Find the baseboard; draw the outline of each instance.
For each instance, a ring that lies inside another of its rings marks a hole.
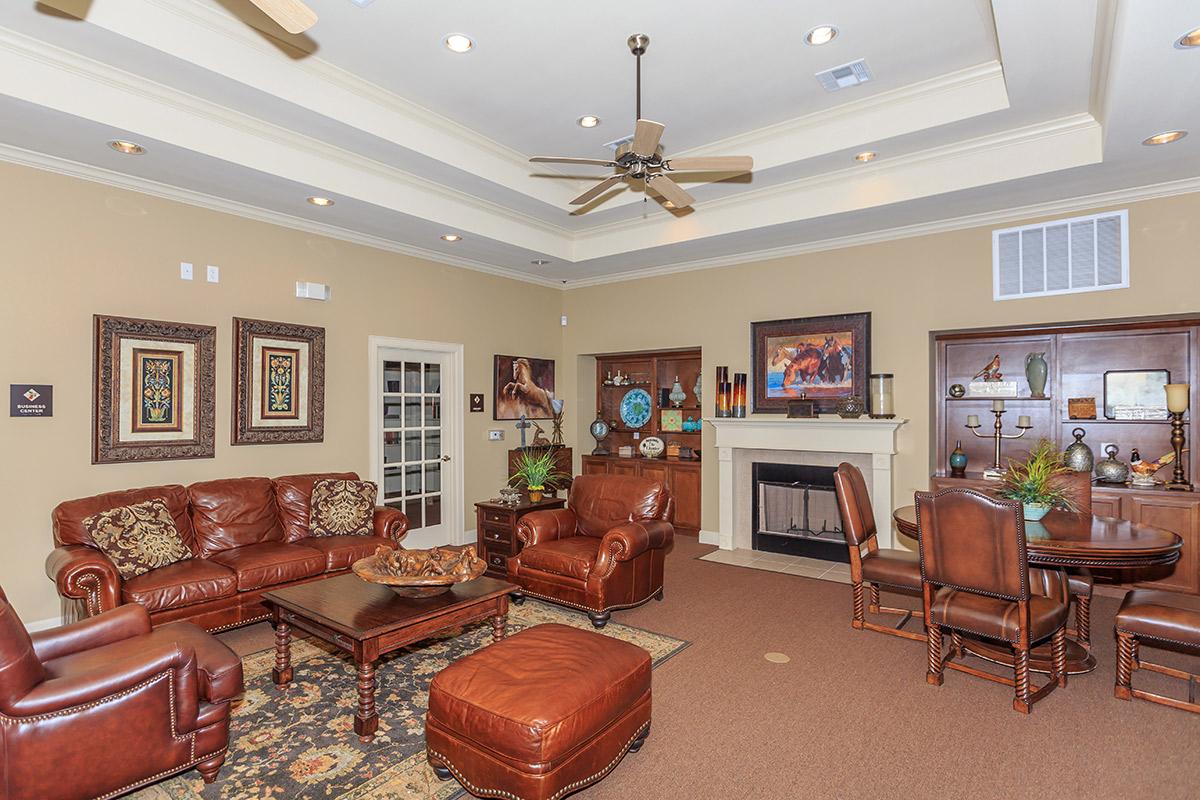
[[[65,623],[60,615],[55,617],[32,622],[24,623],[26,630],[31,633],[45,630],[62,626]]]
[[[698,540],[700,544],[719,545],[719,540],[720,536],[718,532],[700,529],[698,533]]]

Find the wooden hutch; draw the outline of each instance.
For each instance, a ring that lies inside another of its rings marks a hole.
[[[701,420],[701,404],[693,389],[701,372],[701,352],[697,349],[628,353],[598,356],[596,360],[596,408],[613,429],[603,446],[611,453],[605,456],[582,455],[582,474],[624,474],[649,476],[665,482],[676,502],[675,529],[680,534],[697,535],[700,527],[701,493],[700,432],[666,432],[662,430],[662,410],[675,408],[670,403],[662,404],[662,392],[671,390],[677,378],[686,395],[680,411],[685,421],[689,416],[696,421]],[[620,406],[626,394],[636,388],[644,389],[651,397],[650,419],[640,428],[629,428],[621,421]],[[697,454],[689,459],[664,456],[651,459],[641,457],[638,448],[642,438],[655,435],[668,444],[676,442]],[[632,381],[625,385],[613,385],[605,382],[619,373]],[[621,445],[632,446],[635,457],[622,457],[617,455]],[[710,390],[709,386],[702,386],[701,392]]]
[[[948,389],[953,383],[968,386],[973,376],[999,354],[1004,379],[1018,382],[1019,397],[1005,399],[1004,434],[1016,433],[1016,417],[1028,414],[1032,427],[1021,439],[1003,441],[1002,461],[1024,458],[1041,437],[1063,449],[1074,442],[1073,429],[1080,428],[1099,463],[1108,443],[1119,447],[1118,458],[1128,463],[1133,447],[1146,459],[1153,460],[1171,451],[1171,425],[1167,419],[1106,419],[1103,380],[1107,371],[1168,369],[1171,382],[1190,384],[1190,408],[1185,421],[1188,452],[1184,455],[1187,478],[1196,483],[1200,461],[1200,426],[1195,425],[1200,367],[1200,316],[1184,318],[1152,318],[932,333],[935,368],[931,395],[935,422],[930,433],[935,463],[931,486],[936,489],[956,485],[996,485],[982,480],[982,470],[993,465],[992,398],[950,396]],[[1172,530],[1184,539],[1180,562],[1164,571],[1097,575],[1098,580],[1200,594],[1200,492],[1171,491],[1163,488],[1094,483],[1092,512]],[[1031,352],[1044,352],[1049,375],[1044,398],[1032,398],[1025,374],[1025,357]],[[969,459],[966,479],[949,477],[948,456],[959,440]],[[1069,419],[1068,399],[1096,398],[1096,419]],[[968,415],[978,415],[981,425],[978,431],[989,438],[977,438],[965,425]],[[1167,466],[1156,477],[1169,479],[1172,467]]]

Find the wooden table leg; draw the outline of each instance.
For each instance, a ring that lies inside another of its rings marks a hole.
[[[280,688],[287,688],[293,676],[293,671],[290,660],[291,627],[285,622],[279,620],[276,625],[275,636],[275,663],[272,672],[273,682]]]
[[[498,615],[491,618],[492,630],[492,635],[493,641],[497,642],[506,637],[506,625],[507,619],[506,615]]]
[[[373,740],[378,726],[378,717],[375,705],[375,667],[373,662],[360,662],[358,666],[358,677],[357,688],[359,701],[354,722],[354,729],[362,742],[369,742]]]

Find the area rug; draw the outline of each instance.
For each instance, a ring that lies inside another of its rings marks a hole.
[[[425,760],[423,727],[430,681],[440,670],[491,641],[491,625],[484,622],[382,657],[376,673],[379,726],[374,742],[364,744],[354,735],[352,718],[357,702],[354,661],[320,641],[297,638],[292,644],[293,682],[287,692],[278,691],[271,680],[273,648],[243,658],[246,691],[232,718],[230,753],[215,784],[206,786],[194,770],[130,795],[138,800],[268,800],[288,798],[337,798],[341,800],[447,800],[465,795],[455,781],[438,781]],[[507,629],[510,634],[537,624],[557,623],[592,629],[586,615],[530,599],[521,606],[510,606]],[[650,653],[655,668],[685,648],[689,642],[610,621],[600,633],[641,646]]]

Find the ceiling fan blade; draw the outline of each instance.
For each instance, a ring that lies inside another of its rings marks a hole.
[[[661,173],[654,176],[647,182],[647,186],[668,201],[676,208],[685,208],[691,206],[694,202],[694,198],[677,184],[669,177]]]
[[[688,157],[669,159],[663,163],[666,168],[673,171],[686,170],[696,170],[718,172],[741,173],[751,172],[753,168],[753,158],[748,156],[727,156],[723,157],[712,156],[708,157]]]
[[[582,205],[589,202],[624,180],[624,175],[614,175],[602,181],[574,199],[570,201],[570,205]]]
[[[538,156],[529,158],[530,162],[539,163],[556,163],[588,165],[611,167],[617,166],[616,162],[609,160],[568,157],[544,157]]]
[[[316,14],[312,10],[299,0],[252,0],[250,1],[290,34],[299,34],[305,31],[316,23],[318,19]]]
[[[631,145],[631,152],[641,156],[650,156],[655,154],[665,126],[659,123],[643,119],[638,119]]]

